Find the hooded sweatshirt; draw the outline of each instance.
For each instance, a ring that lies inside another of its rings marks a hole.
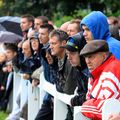
[[[120,53],[119,55],[120,47],[120,41],[119,41],[116,39],[112,37],[111,38],[111,34],[109,30],[109,26],[107,20],[107,18],[102,12],[98,11],[94,11],[92,12],[83,18],[81,22],[80,26],[82,29],[82,25],[86,25],[92,33],[93,37],[94,40],[99,39],[106,40],[109,46],[110,53],[111,51],[115,57],[120,60]]]

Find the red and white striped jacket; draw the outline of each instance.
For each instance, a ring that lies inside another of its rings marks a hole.
[[[103,64],[98,67],[91,73],[93,78],[89,78],[88,87],[88,91],[86,97],[87,101],[82,105],[82,110],[81,112],[87,117],[92,119],[93,120],[101,120],[102,116],[101,114],[102,110],[102,105],[103,105],[105,100],[109,98],[113,98],[120,99],[120,61],[116,59],[112,54]]]

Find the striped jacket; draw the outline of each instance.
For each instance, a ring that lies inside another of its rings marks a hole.
[[[94,70],[91,74],[92,74],[92,78],[89,78],[88,87],[88,91],[86,97],[87,101],[83,103],[82,108],[82,113],[87,117],[92,119],[93,120],[101,120],[102,116],[101,114],[102,110],[102,106],[103,106],[105,100],[109,98],[113,98],[120,99],[120,61],[116,59],[112,54],[105,62]]]

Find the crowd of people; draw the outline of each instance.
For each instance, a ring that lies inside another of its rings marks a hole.
[[[70,100],[70,105],[67,106],[68,112],[65,120],[73,120],[73,106],[82,106],[81,112],[85,116],[93,120],[102,120],[102,107],[106,99],[113,98],[120,100],[120,74],[119,76],[120,71],[119,67],[120,63],[120,53],[119,55],[120,47],[120,18],[114,17],[106,17],[102,12],[98,11],[93,11],[82,19],[74,19],[62,24],[60,28],[56,28],[50,20],[46,16],[42,16],[34,17],[32,15],[28,14],[21,16],[21,21],[20,26],[23,33],[23,40],[18,43],[3,43],[4,51],[0,53],[0,110],[6,111],[9,100],[10,95],[13,89],[13,79],[14,73],[21,73],[25,83],[26,89],[28,88],[28,83],[29,81],[32,87],[37,87],[40,83],[40,75],[43,71],[45,80],[56,86],[56,90],[61,93],[64,93],[69,95],[73,95]],[[53,120],[54,97],[46,92],[43,101],[42,105],[40,109],[35,118],[35,120]],[[28,100],[27,95],[27,89],[26,91],[23,105],[20,108],[20,103],[21,87],[20,87],[17,94],[16,99],[16,105],[14,106],[12,111],[6,119],[7,120],[19,120],[21,117],[27,120],[27,104]],[[110,114],[108,120],[120,120],[120,114]]]

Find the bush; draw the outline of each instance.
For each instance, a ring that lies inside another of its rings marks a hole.
[[[9,115],[6,113],[1,111],[0,114],[0,120],[5,120],[5,118]]]

